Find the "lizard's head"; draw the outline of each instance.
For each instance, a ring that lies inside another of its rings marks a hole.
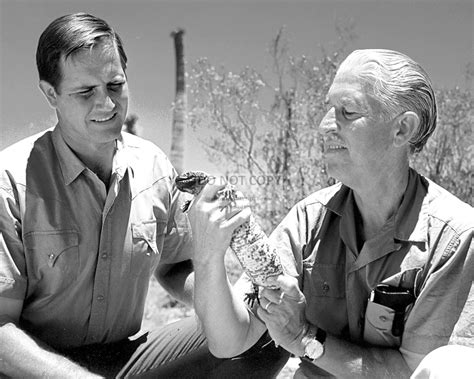
[[[209,177],[206,173],[198,171],[190,171],[177,176],[175,179],[175,183],[177,187],[180,191],[190,193],[196,196],[209,181]]]

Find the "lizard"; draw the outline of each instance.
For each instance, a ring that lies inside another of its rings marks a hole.
[[[231,239],[230,246],[237,258],[243,269],[252,282],[253,288],[253,292],[246,294],[245,297],[246,302],[252,307],[255,301],[259,302],[259,286],[277,289],[278,287],[268,282],[268,278],[277,276],[283,273],[283,269],[278,255],[275,249],[271,247],[267,236],[252,214],[249,220],[237,228],[233,233]],[[198,171],[191,171],[178,175],[175,179],[175,183],[178,190],[194,195],[198,195],[210,179],[206,173]],[[234,186],[227,184],[224,189],[218,191],[217,196],[223,199],[230,200],[230,207],[236,206],[242,208],[248,206],[248,201],[241,192],[235,190]],[[182,205],[181,210],[185,213],[189,208],[193,200],[188,200]]]

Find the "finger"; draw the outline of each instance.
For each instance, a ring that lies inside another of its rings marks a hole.
[[[218,182],[220,183],[208,183],[203,189],[196,197],[196,199],[202,199],[208,201],[212,201],[216,199],[217,195],[218,192],[222,190],[226,187],[226,183]]]
[[[274,311],[275,310],[274,306],[276,305],[270,301],[266,300],[268,299],[263,299],[260,301],[260,305],[259,307],[262,312],[264,312],[265,315],[271,314],[272,312],[272,306]]]
[[[281,293],[280,289],[275,289],[265,288],[260,291],[260,298],[263,299],[263,298],[274,303],[279,304],[280,304],[282,299],[281,297],[282,291]]]
[[[272,303],[273,302],[267,302],[265,306],[263,307],[265,311],[269,312],[270,314],[269,308]]]
[[[298,281],[296,278],[289,275],[282,274],[275,279],[275,283],[280,287],[281,292],[283,292],[285,297],[296,301],[300,301],[304,296],[301,291],[298,285]]]
[[[231,212],[231,217],[226,220],[227,221],[222,222],[221,227],[225,229],[234,230],[241,225],[250,220],[251,212],[250,208],[246,208],[242,210],[234,210],[238,213],[232,214],[234,211]]]

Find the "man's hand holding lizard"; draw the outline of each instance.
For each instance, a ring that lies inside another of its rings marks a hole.
[[[268,329],[270,335],[277,345],[280,345],[288,351],[298,356],[304,355],[304,346],[302,346],[302,337],[306,330],[307,324],[305,315],[306,301],[304,294],[299,289],[297,279],[291,276],[285,275],[280,275],[275,280],[275,284],[279,286],[279,289],[263,289],[260,294],[260,306],[257,310],[257,314],[265,323]]]

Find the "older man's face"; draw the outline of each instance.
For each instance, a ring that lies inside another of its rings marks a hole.
[[[357,76],[357,69],[338,72],[328,93],[328,100],[330,108],[320,125],[320,130],[324,138],[325,157],[328,173],[335,178],[352,188],[361,188],[376,180],[377,175],[385,175],[393,163],[391,153],[393,146],[390,125],[392,121],[387,122],[383,120],[380,113],[382,105],[371,96],[371,87]]]

